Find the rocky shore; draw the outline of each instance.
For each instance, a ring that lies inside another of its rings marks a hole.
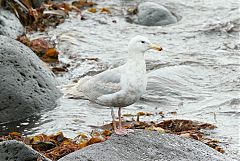
[[[182,137],[175,135],[157,132],[158,131],[135,130],[135,132],[124,136],[112,135],[109,139],[104,142],[90,145],[63,157],[59,161],[102,161],[138,161],[136,160],[145,161],[150,161],[154,160],[163,161],[237,161],[237,160],[230,158],[223,154],[198,141],[191,139]],[[0,143],[0,155],[1,161],[11,161],[15,159],[15,161],[22,161],[33,160],[40,157],[43,161],[47,161],[49,160],[34,150],[20,142],[14,141],[5,141]]]
[[[166,106],[171,106],[173,109],[178,107],[186,113],[191,107],[184,111],[185,104],[190,104],[195,101],[200,101],[195,108],[203,107],[204,113],[196,113],[197,116],[204,116],[203,119],[213,117],[209,116],[209,111],[204,111],[210,107],[211,112],[215,110],[220,119],[223,113],[231,112],[232,105],[239,105],[239,99],[235,97],[231,98],[234,93],[228,93],[230,101],[226,99],[226,102],[220,102],[215,105],[210,105],[205,107],[205,102],[200,102],[205,99],[213,96],[212,91],[222,92],[223,84],[227,84],[226,92],[234,86],[236,69],[235,70],[236,59],[231,59],[230,63],[219,58],[227,55],[230,57],[239,50],[239,46],[232,41],[239,31],[239,18],[232,15],[236,15],[234,7],[229,13],[230,19],[225,14],[230,8],[225,9],[221,14],[218,10],[214,15],[221,15],[215,19],[220,19],[219,17],[226,16],[223,22],[219,23],[213,23],[205,17],[213,17],[211,11],[214,7],[210,5],[209,6],[199,5],[198,8],[202,12],[203,20],[195,18],[201,15],[191,15],[187,12],[193,13],[195,4],[190,4],[166,2],[162,5],[156,1],[156,3],[141,1],[137,1],[139,5],[134,7],[125,18],[130,24],[126,24],[125,20],[116,18],[118,15],[117,11],[113,9],[112,14],[113,20],[110,20],[105,17],[94,17],[91,12],[86,12],[85,17],[90,19],[85,25],[79,27],[77,22],[69,28],[74,31],[68,35],[67,30],[61,33],[62,43],[67,40],[69,44],[62,45],[63,52],[69,54],[68,56],[74,58],[71,54],[77,52],[74,43],[82,47],[87,50],[80,63],[78,62],[81,55],[75,57],[75,66],[70,66],[72,73],[76,73],[81,70],[81,63],[85,61],[85,55],[88,52],[94,56],[103,51],[96,50],[102,47],[111,52],[114,56],[105,55],[111,62],[111,57],[115,62],[119,61],[114,57],[122,56],[123,51],[121,42],[117,52],[112,49],[112,45],[107,43],[104,47],[99,43],[104,37],[106,42],[122,40],[131,35],[132,36],[140,33],[138,27],[153,38],[160,39],[169,51],[173,53],[159,64],[158,60],[148,61],[148,71],[155,70],[148,75],[152,77],[149,84],[147,97],[143,99],[149,104],[140,107],[150,106],[166,110]],[[0,9],[0,124],[8,122],[20,120],[39,113],[52,109],[56,106],[56,101],[61,95],[57,87],[58,83],[53,73],[49,70],[48,66],[39,59],[34,52],[26,46],[15,40],[17,36],[24,33],[24,28],[11,11]],[[238,161],[221,153],[198,141],[170,134],[165,134],[154,131],[135,130],[135,132],[126,136],[120,136],[112,135],[107,141],[100,143],[91,145],[63,157],[58,161],[79,160],[85,161],[90,160],[94,161],[105,160],[117,161],[121,160],[126,161],[142,160],[183,161]],[[47,161],[50,160],[21,142],[15,141],[4,141],[0,140],[0,161],[11,161],[38,160]],[[107,36],[98,36],[93,32],[98,32],[110,26],[114,26]],[[221,79],[219,84],[217,72],[222,76],[232,72],[233,80]],[[87,31],[85,36],[84,31],[78,32],[78,28],[89,28],[93,22],[96,26],[93,31]],[[89,66],[97,62],[91,63],[97,59],[91,59],[91,62],[87,65],[86,73],[100,72],[89,67]],[[224,109],[227,105],[231,108],[221,113],[217,113],[221,108]],[[118,27],[114,23],[122,23],[121,29],[114,31]],[[126,4],[125,9],[130,8],[132,1]],[[169,65],[166,70],[159,70],[160,67],[164,67]],[[65,123],[55,119],[51,119],[60,124]],[[58,28],[50,34],[55,33],[62,30]],[[73,32],[83,33],[83,35],[74,35]],[[215,95],[213,99],[217,98],[221,99],[221,96]],[[196,71],[204,75],[194,75]],[[189,92],[195,89],[197,92],[193,94]],[[77,128],[79,129],[79,122],[84,122],[77,120]],[[182,79],[179,75],[185,76],[187,80]],[[169,30],[163,27],[169,24]],[[76,39],[70,39],[72,33]],[[65,109],[64,116],[70,109]],[[215,102],[208,98],[207,102]],[[176,8],[176,10],[171,9],[171,5]],[[212,74],[205,76],[204,72]],[[151,31],[147,28],[155,27]],[[101,1],[103,7],[106,3]],[[172,25],[179,22],[178,26]],[[170,46],[166,41],[171,41]],[[189,47],[189,52],[184,49]],[[95,113],[100,113],[97,108]],[[213,45],[208,46],[210,41]],[[225,44],[231,42],[230,46]],[[114,32],[115,36],[110,37]],[[180,81],[177,84],[178,76]],[[232,121],[231,126],[236,122]],[[225,41],[220,41],[223,37]],[[219,63],[219,67],[214,65]],[[210,78],[206,82],[205,78]],[[78,43],[77,38],[81,39]],[[225,119],[229,116],[224,115]],[[180,21],[182,15],[184,18]],[[201,87],[205,87],[203,91]],[[203,95],[196,95],[199,93]],[[93,45],[95,46],[90,50]]]

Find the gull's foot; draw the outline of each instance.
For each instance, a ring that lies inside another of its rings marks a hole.
[[[131,133],[135,131],[131,129],[126,129],[122,128],[120,129],[116,129],[115,132],[117,135],[127,135],[127,133]]]

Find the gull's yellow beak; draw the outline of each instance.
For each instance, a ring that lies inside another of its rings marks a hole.
[[[160,46],[155,44],[151,44],[150,47],[151,49],[159,51],[163,50]]]

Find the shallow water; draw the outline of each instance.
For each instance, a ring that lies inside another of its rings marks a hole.
[[[135,35],[143,35],[149,38],[153,42],[159,44],[163,47],[164,51],[160,53],[152,51],[146,52],[146,58],[149,80],[146,93],[140,101],[131,106],[124,108],[123,112],[128,113],[135,114],[140,111],[158,113],[162,111],[165,115],[164,119],[175,118],[182,118],[207,122],[212,123],[218,127],[215,130],[209,131],[211,137],[217,138],[223,142],[225,149],[229,155],[235,156],[240,148],[240,133],[239,129],[240,103],[240,46],[239,33],[240,29],[239,12],[240,1],[228,0],[230,1],[214,0],[209,1],[205,0],[180,1],[174,0],[170,2],[166,1],[163,4],[168,7],[178,15],[181,19],[178,23],[162,27],[149,27],[132,24],[126,22],[122,14],[123,8],[133,5],[123,1],[118,3],[109,1],[99,1],[98,8],[111,6],[112,15],[94,13],[84,13],[86,20],[81,21],[79,16],[74,13],[70,14],[70,18],[65,23],[50,31],[48,35],[56,39],[58,47],[61,51],[61,61],[67,63],[71,64],[70,71],[58,77],[60,84],[66,84],[86,75],[93,75],[110,68],[116,67],[122,64],[127,56],[126,50],[128,41]],[[27,134],[45,133],[49,134],[61,130],[66,135],[72,137],[79,131],[90,131],[98,126],[108,123],[111,121],[110,112],[108,108],[97,105],[85,100],[77,100],[64,98],[60,98],[58,102],[58,106],[54,109],[45,113],[38,117],[33,117],[23,121],[17,128]],[[1,128],[7,131],[16,130],[15,123]],[[159,120],[163,119],[159,115],[143,118],[146,120]],[[235,31],[231,32],[227,32],[232,26]],[[170,113],[176,111],[177,114]]]

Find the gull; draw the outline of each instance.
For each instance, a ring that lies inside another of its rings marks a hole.
[[[85,77],[81,79],[76,83],[64,86],[62,91],[66,94],[69,94],[78,97],[87,99],[94,103],[109,107],[111,108],[111,111],[113,127],[114,132],[119,135],[125,135],[129,132],[134,132],[130,129],[126,129],[122,127],[121,110],[122,108],[133,104],[140,99],[146,90],[147,82],[146,70],[145,55],[144,53],[148,50],[152,49],[155,50],[160,51],[163,49],[161,47],[152,43],[145,37],[138,35],[131,39],[128,45],[128,56],[127,60],[125,64],[116,68],[110,69],[91,77]],[[117,128],[116,124],[114,111],[114,107],[118,107],[118,113],[119,125]]]

